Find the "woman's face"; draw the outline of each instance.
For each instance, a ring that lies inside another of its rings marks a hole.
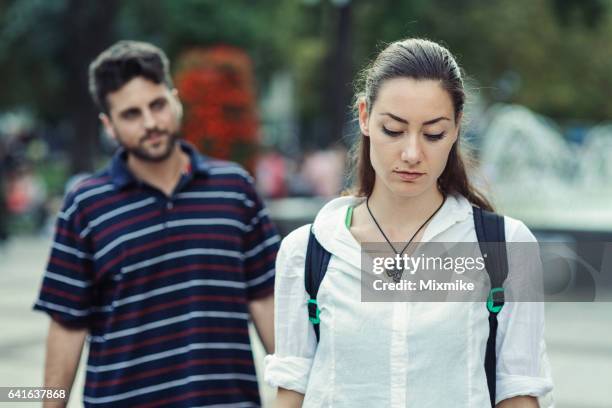
[[[445,168],[450,151],[458,136],[460,116],[456,122],[452,100],[448,92],[443,89],[439,81],[431,80],[415,80],[411,78],[396,78],[385,81],[379,89],[378,95],[369,112],[366,108],[365,100],[359,103],[359,120],[362,133],[370,139],[370,154],[371,162],[376,174],[376,189],[381,187],[395,195],[406,197],[414,197],[437,188],[437,180]]]

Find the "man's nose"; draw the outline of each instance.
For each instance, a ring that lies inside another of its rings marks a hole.
[[[152,129],[156,127],[156,124],[155,119],[153,115],[150,110],[146,109],[145,109],[143,113],[143,118],[144,122],[143,122],[145,129]]]

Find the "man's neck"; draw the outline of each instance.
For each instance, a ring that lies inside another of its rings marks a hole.
[[[182,172],[189,166],[189,156],[183,152],[177,142],[172,153],[167,159],[159,162],[154,162],[142,160],[132,155],[128,155],[127,165],[134,177],[162,191],[165,195],[170,196],[175,188],[180,179]]]

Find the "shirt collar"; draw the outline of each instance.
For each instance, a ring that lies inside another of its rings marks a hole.
[[[133,183],[137,183],[137,180],[127,166],[127,153],[124,148],[120,148],[113,156],[110,167],[111,178],[114,185],[119,189],[121,189]],[[206,176],[209,172],[210,167],[208,158],[198,153],[194,146],[187,142],[180,139],[179,143],[182,150],[189,156],[191,173]]]
[[[468,218],[472,213],[472,206],[468,200],[463,195],[448,195],[441,209],[432,219],[430,223],[427,227],[421,241],[426,242],[433,240],[438,235],[450,228],[453,225],[461,222]]]
[[[326,250],[358,268],[361,268],[361,248],[345,225],[346,212],[349,206],[355,206],[365,199],[361,197],[346,196],[332,200],[320,211],[315,220],[313,230],[315,235],[321,244]],[[464,221],[472,215],[472,205],[466,198],[460,195],[448,195],[442,207],[429,223],[420,242],[435,241],[436,237],[456,224]]]

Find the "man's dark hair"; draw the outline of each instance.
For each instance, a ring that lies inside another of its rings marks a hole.
[[[157,84],[163,83],[170,88],[174,88],[169,70],[169,62],[167,57],[161,49],[149,43],[134,41],[119,41],[101,53],[89,66],[89,91],[95,103],[102,112],[109,114],[109,108],[106,96],[110,93],[118,90],[135,77],[141,76]]]

